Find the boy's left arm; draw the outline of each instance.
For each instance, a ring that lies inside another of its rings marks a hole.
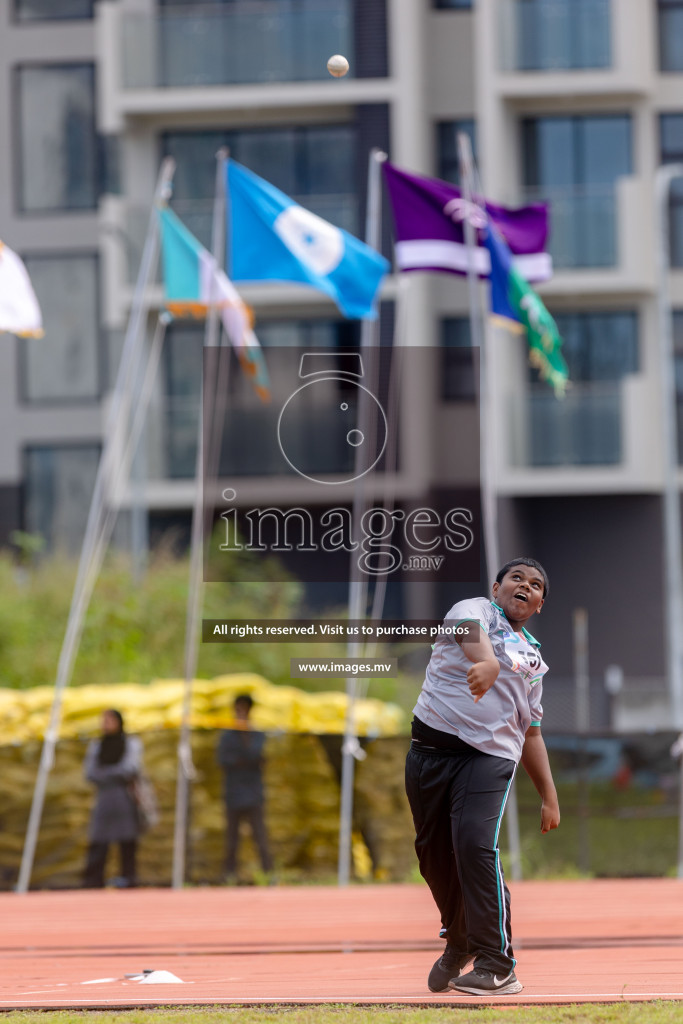
[[[549,831],[558,827],[560,822],[560,812],[557,794],[550,767],[546,748],[539,726],[533,725],[528,728],[525,737],[521,760],[522,764],[542,799],[541,820],[541,832],[545,834]]]

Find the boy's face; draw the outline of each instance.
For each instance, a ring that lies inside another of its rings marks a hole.
[[[501,583],[495,582],[492,589],[494,600],[503,610],[510,622],[524,622],[541,609],[544,602],[544,578],[535,568],[524,565],[517,565],[508,570]]]

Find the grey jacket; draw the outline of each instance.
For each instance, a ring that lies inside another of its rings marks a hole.
[[[128,789],[128,784],[142,769],[142,743],[138,737],[127,735],[124,755],[118,763],[111,765],[98,764],[99,740],[90,741],[84,763],[84,773],[87,780],[95,784],[97,788],[96,800],[90,821],[89,842],[118,842],[134,840],[139,836],[140,830],[136,805]]]

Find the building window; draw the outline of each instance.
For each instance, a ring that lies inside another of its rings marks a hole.
[[[511,24],[503,24],[503,51],[514,51],[504,60],[507,67],[519,71],[548,71],[605,68],[611,66],[611,35],[610,0],[513,0],[513,20]]]
[[[84,19],[93,19],[94,0],[14,0],[15,19],[20,22]]]
[[[562,351],[569,369],[569,379],[573,382],[600,381],[619,381],[626,375],[638,372],[639,366],[637,315],[631,311],[601,311],[588,313],[555,313],[554,317],[563,341]]]
[[[478,367],[473,358],[471,343],[470,321],[468,317],[451,317],[442,319],[441,328],[442,362],[442,398],[446,401],[472,401],[476,399],[478,388],[477,371]]]
[[[356,133],[353,125],[324,125],[292,128],[276,128],[248,131],[177,131],[165,133],[162,138],[163,154],[172,156],[176,162],[173,205],[190,230],[206,245],[210,244],[212,208],[215,185],[216,164],[215,153],[223,146],[228,147],[232,157],[326,220],[355,234],[358,227],[358,208],[355,188],[356,172]]]
[[[433,6],[437,9],[455,9],[460,10],[471,9],[473,5],[473,0],[433,0]]]
[[[523,173],[527,199],[550,202],[550,250],[557,267],[583,267],[614,266],[617,261],[616,182],[619,177],[632,173],[631,119],[629,115],[527,117],[522,122]]]
[[[231,368],[228,385],[230,400],[223,414],[225,437],[221,452],[220,473],[227,476],[253,476],[290,472],[277,443],[279,414],[283,404],[301,384],[298,374],[299,356],[302,351],[328,348],[336,350],[360,344],[359,322],[340,320],[312,319],[261,322],[256,325],[256,333],[265,351],[271,382],[272,402],[266,407],[255,397],[252,385],[235,360]],[[165,366],[166,444],[167,475],[171,478],[195,477],[195,469],[202,359],[203,326],[175,321],[169,328],[164,349]],[[314,442],[309,423],[302,423],[301,444],[305,446]],[[320,433],[324,434],[327,414],[334,416],[336,411],[316,410],[320,418]]]
[[[548,386],[540,381],[536,370],[530,370],[532,379],[528,403],[528,444],[530,464],[536,466],[565,465],[607,465],[620,463],[622,449],[621,382],[624,377],[639,371],[638,322],[636,314],[630,310],[586,313],[557,313],[555,318],[563,340],[563,353],[569,368],[570,389],[562,400],[558,400]]]
[[[683,266],[683,180],[677,178],[672,181],[670,190],[669,207],[670,258],[672,266],[679,267]],[[660,116],[660,136],[661,164],[683,162],[683,113],[678,114],[665,114]]]
[[[375,47],[382,55],[386,52],[383,4],[362,0],[363,7],[371,7],[371,17],[355,16],[356,3],[352,0],[246,0],[221,3],[186,2],[177,3],[121,5],[127,9],[122,17],[122,76],[124,88],[191,88],[254,83],[303,82],[329,79],[325,64],[328,55],[336,52],[344,54],[350,62],[350,76],[356,77],[366,61],[360,45],[361,62],[356,61],[356,30],[375,32]]]
[[[94,90],[94,68],[93,64],[55,65],[18,67],[19,193],[20,210],[27,212],[95,209],[98,197],[98,146],[95,127]]]
[[[121,136],[100,134],[98,138],[98,191],[99,195],[105,194],[120,195],[122,191],[121,186]]]
[[[22,396],[28,402],[79,401],[98,399],[100,392],[100,362],[97,259],[93,256],[62,255],[46,257],[26,257],[25,262],[41,307],[45,329],[45,338],[23,340],[19,343],[22,377]]]
[[[474,119],[469,118],[437,122],[437,141],[438,177],[461,187],[457,139],[459,133],[463,132],[469,136],[474,160],[477,161],[476,133],[476,127]]]
[[[678,456],[679,464],[683,464],[683,310],[673,310],[673,319],[674,365],[676,397],[677,422]]]
[[[166,427],[164,432],[166,443],[166,470],[168,478],[194,478],[196,471],[196,461],[201,383],[204,326],[175,321],[167,330],[164,348]]]
[[[25,496],[24,527],[28,532],[40,534],[45,540],[50,551],[61,550],[74,555],[80,551],[89,511],[100,454],[99,444],[29,446],[25,453]]]
[[[665,72],[683,72],[683,0],[658,0],[659,57],[660,71]]]

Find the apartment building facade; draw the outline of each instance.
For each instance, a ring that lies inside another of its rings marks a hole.
[[[663,631],[661,400],[657,348],[654,176],[658,164],[683,159],[683,3],[675,0],[241,0],[188,4],[155,0],[0,0],[0,236],[26,259],[48,325],[45,342],[4,340],[0,348],[3,428],[0,446],[0,541],[16,528],[45,535],[50,546],[77,547],[102,441],[103,423],[159,165],[165,154],[176,158],[173,207],[206,244],[209,238],[216,152],[219,146],[319,215],[359,235],[364,234],[368,153],[376,145],[405,169],[457,181],[456,133],[470,133],[487,197],[513,206],[537,198],[550,201],[554,278],[539,289],[562,331],[573,387],[560,402],[529,368],[522,340],[495,331],[488,338],[501,557],[528,551],[547,565],[554,589],[537,627],[566,695],[572,686],[572,609],[589,611],[593,722],[608,722],[610,698],[601,684],[607,666],[621,665],[629,698],[619,697],[618,725],[668,722]],[[142,474],[145,508],[152,538],[172,526],[186,531],[191,512],[201,369],[201,328],[183,321],[170,326],[150,416]],[[431,432],[457,440],[463,407],[473,396],[455,370],[458,350],[469,344],[467,283],[444,275],[414,275],[401,297],[404,334],[440,349],[441,400],[431,408],[406,412],[412,425],[405,464],[425,465],[436,481],[444,470],[424,450]],[[358,331],[323,296],[287,285],[245,286],[264,346],[276,348],[293,336],[304,345],[342,345]],[[671,205],[671,278],[678,362],[683,358],[683,184],[674,184]],[[439,615],[460,592],[425,588],[397,599],[404,614]],[[399,283],[394,275],[384,285],[381,331],[391,337]],[[334,51],[348,55],[352,71],[343,81],[329,78],[324,61]],[[239,489],[247,502],[269,493],[274,484],[245,473]],[[553,701],[549,686],[548,709],[571,728],[571,701]],[[296,499],[296,479],[278,481],[280,500]],[[150,316],[162,301],[158,282],[148,292]],[[382,248],[391,257],[391,241],[385,204]]]

